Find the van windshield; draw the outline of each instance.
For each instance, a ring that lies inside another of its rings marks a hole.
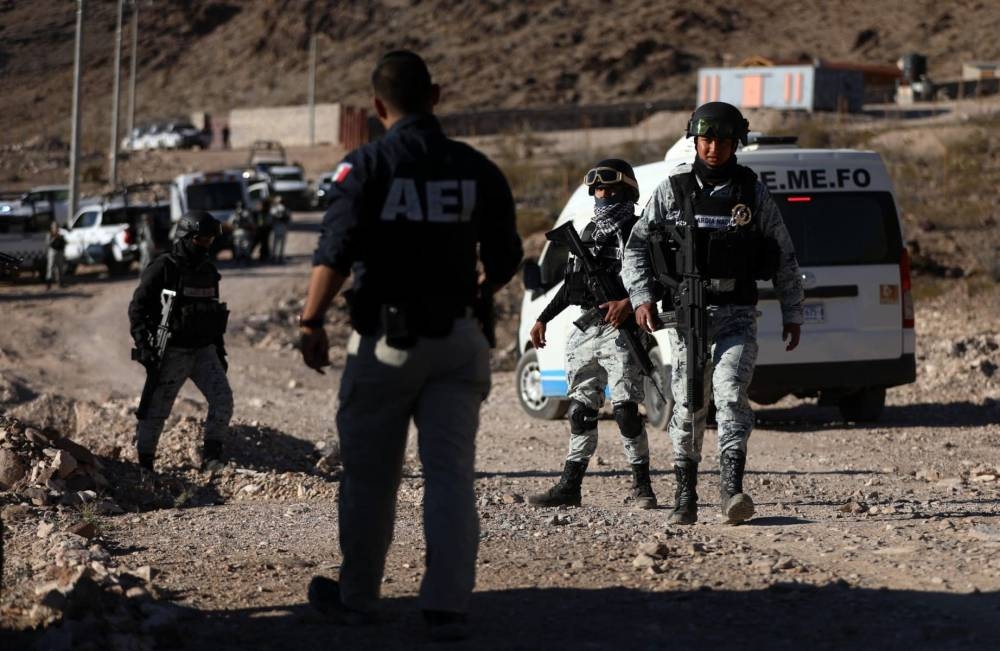
[[[237,203],[243,201],[242,185],[237,182],[219,182],[217,183],[204,183],[190,186],[187,190],[188,210],[234,210]]]
[[[898,264],[902,249],[902,240],[892,196],[886,192],[838,193],[773,194],[794,244],[799,266],[839,266],[863,264]]]

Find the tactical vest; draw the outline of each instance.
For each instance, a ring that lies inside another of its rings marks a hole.
[[[670,183],[681,213],[678,221],[683,221],[695,228],[698,256],[695,267],[702,276],[711,280],[708,292],[709,303],[715,305],[755,305],[758,300],[756,280],[771,280],[778,269],[779,253],[776,243],[764,236],[757,209],[756,192],[757,178],[753,171],[743,166],[738,166],[732,182],[734,191],[724,197],[712,196],[700,186],[694,172],[683,173],[670,177]]]
[[[620,276],[622,265],[622,252],[618,238],[599,245],[594,239],[595,225],[590,221],[581,233],[581,240],[594,257],[602,269],[614,275],[617,282],[617,290],[614,296],[615,301],[629,296]],[[568,302],[573,305],[592,307],[596,301],[581,261],[574,256],[570,260],[566,268],[565,281]],[[622,225],[622,240],[627,240],[635,219]]]
[[[195,267],[182,264],[171,254],[167,254],[165,289],[175,288],[177,295],[172,312],[170,345],[194,348],[216,343],[226,331],[229,313],[225,303],[219,302],[219,274],[213,267],[202,264]]]

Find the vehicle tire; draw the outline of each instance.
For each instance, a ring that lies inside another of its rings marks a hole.
[[[860,390],[841,398],[838,404],[841,415],[846,421],[861,422],[873,422],[879,419],[884,409],[886,393],[886,387],[865,387]]]
[[[516,389],[520,405],[527,414],[533,417],[546,420],[554,420],[562,418],[568,410],[570,404],[570,400],[549,398],[542,395],[540,372],[536,351],[530,348],[520,359],[517,365],[515,373]]]
[[[645,398],[644,403],[647,421],[652,428],[660,430],[667,430],[670,421],[674,405],[670,380],[672,372],[671,366],[664,365],[658,348],[654,348],[648,353],[653,364],[657,382],[666,402],[662,401],[649,377],[644,378],[644,386]]]

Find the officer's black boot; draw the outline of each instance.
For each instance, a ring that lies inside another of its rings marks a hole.
[[[676,524],[689,525],[697,522],[697,504],[698,496],[696,490],[698,464],[688,460],[681,462],[675,462],[674,471],[676,480],[675,499],[675,506],[668,520],[669,524]]]
[[[632,496],[635,501],[635,506],[640,509],[654,509],[657,505],[657,500],[652,488],[649,470],[649,462],[632,464],[633,481],[632,490]]]
[[[745,453],[740,450],[728,450],[720,456],[720,506],[726,522],[730,524],[738,524],[751,518],[754,513],[754,504],[750,496],[744,493],[742,485],[746,459]]]
[[[546,492],[529,496],[528,500],[530,505],[547,507],[556,506],[581,506],[581,483],[587,467],[587,462],[566,461],[562,475],[558,483]]]
[[[223,445],[221,441],[211,440],[206,440],[203,445],[202,458],[202,468],[205,468],[214,462],[221,462],[222,450]]]

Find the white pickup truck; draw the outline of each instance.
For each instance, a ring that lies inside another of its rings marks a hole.
[[[65,255],[68,268],[72,270],[79,264],[105,264],[111,274],[124,274],[139,257],[138,236],[138,224],[145,212],[151,214],[160,221],[169,209],[166,204],[124,204],[120,199],[111,203],[101,202],[83,206],[62,233],[66,241]]]

